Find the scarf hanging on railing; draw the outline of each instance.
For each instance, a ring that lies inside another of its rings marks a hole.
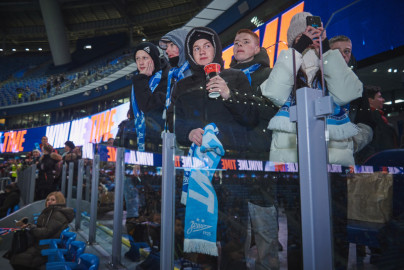
[[[137,136],[137,139],[138,151],[145,151],[145,135],[146,127],[144,113],[139,109],[138,105],[134,91],[134,87],[132,84],[131,102],[132,104],[133,112],[135,119],[135,128]],[[161,79],[162,73],[161,69],[160,71],[155,73],[149,80],[149,86],[152,94],[158,85]]]
[[[255,64],[247,68],[241,69],[247,77],[249,81],[249,82],[251,86],[251,73],[255,72],[261,65],[257,63],[258,64]]]
[[[184,237],[184,252],[191,252],[202,253],[214,256],[218,256],[218,252],[216,244],[216,239],[218,215],[218,204],[215,191],[211,182],[215,171],[221,159],[225,152],[222,145],[216,136],[219,132],[215,124],[211,123],[205,127],[201,147],[197,146],[192,153],[193,157],[197,158],[204,163],[204,168],[192,168],[189,175],[188,190],[187,194],[186,207]]]

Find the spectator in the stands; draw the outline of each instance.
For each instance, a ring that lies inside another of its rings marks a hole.
[[[38,163],[41,156],[41,152],[37,149],[34,149],[32,152],[32,160],[33,164],[37,164]]]
[[[39,163],[37,165],[38,170],[39,168],[38,177],[35,187],[36,190],[35,195],[35,200],[41,200],[45,198],[51,192],[56,190],[57,188],[55,181],[55,176],[56,164],[62,160],[61,156],[53,151],[53,147],[49,144],[45,144],[43,147],[43,156],[39,159]]]
[[[319,55],[320,42],[322,42],[324,67],[323,71],[327,89],[323,89],[334,98],[334,113],[327,117],[327,128],[329,132],[328,153],[330,163],[348,166],[355,164],[353,156],[354,150],[352,137],[358,134],[357,128],[349,119],[347,105],[353,100],[361,96],[363,88],[362,83],[348,66],[338,50],[330,50],[326,32],[322,27],[315,28],[306,24],[306,16],[313,16],[307,12],[301,12],[293,16],[287,32],[287,38],[289,49],[281,51],[277,61],[268,79],[261,86],[264,95],[268,97],[274,104],[280,107],[279,112],[271,120],[268,127],[273,131],[270,153],[270,161],[279,162],[298,162],[296,130],[296,124],[289,121],[289,108],[296,104],[296,89],[307,87],[322,89]],[[347,263],[349,246],[346,240],[347,236],[346,228],[347,224],[347,195],[346,178],[339,182],[332,178],[331,187],[333,224],[334,264],[335,269],[347,269]],[[291,181],[289,185],[293,191],[288,194],[290,201],[295,201],[285,209],[288,221],[288,269],[303,269],[302,255],[300,203],[299,184],[298,179]],[[296,66],[296,76],[294,72],[294,65],[293,58],[295,58]]]
[[[62,231],[67,228],[69,223],[73,221],[74,217],[74,209],[66,207],[66,203],[64,195],[60,192],[52,192],[46,197],[45,208],[38,217],[36,225],[30,223],[22,225],[21,228],[29,228],[35,240],[34,246],[30,247],[25,251],[15,255],[10,258],[10,263],[15,270],[29,270],[38,269],[47,262],[47,257],[41,255],[41,250],[49,248],[45,245],[40,246],[39,241],[43,239],[55,239],[59,238]]]
[[[173,119],[167,119],[167,108],[171,105],[172,91],[176,83],[182,79],[191,75],[190,67],[185,54],[185,39],[187,35],[188,30],[184,28],[180,28],[173,30],[166,34],[161,38],[159,43],[159,47],[164,50],[168,58],[171,67],[168,75],[167,84],[167,89],[165,101],[165,113],[164,117],[169,124],[168,128],[172,131],[173,127],[171,125]]]
[[[133,78],[133,87],[131,95],[131,113],[133,113],[137,138],[137,149],[140,151],[145,151],[147,141],[151,141],[154,145],[158,145],[161,140],[161,135],[164,125],[162,118],[163,114],[167,88],[167,79],[169,67],[164,59],[159,57],[160,54],[158,49],[154,44],[147,42],[143,42],[136,46],[134,51],[134,55],[137,66],[137,72]]]
[[[48,138],[47,136],[43,136],[41,139],[41,144],[39,144],[40,150],[42,152],[43,152],[43,148],[45,144],[48,144]]]
[[[251,87],[247,78],[242,71],[231,69],[223,69],[222,50],[221,43],[219,37],[215,31],[209,28],[201,27],[196,27],[189,32],[186,39],[185,53],[191,69],[192,75],[178,82],[173,90],[171,108],[170,106],[169,113],[173,114],[175,109],[175,131],[177,140],[181,144],[189,146],[193,143],[199,146],[202,144],[203,128],[208,124],[214,122],[219,130],[219,139],[224,146],[225,150],[232,149],[243,151],[247,151],[248,147],[248,139],[246,136],[247,127],[254,127],[258,121],[258,113],[257,106],[252,98],[252,92]],[[215,76],[207,81],[204,70],[204,66],[211,63],[215,63],[220,65],[222,69],[219,75]],[[209,98],[207,94],[215,92],[220,96],[216,98]]]
[[[271,71],[268,54],[265,48],[260,47],[259,39],[258,35],[248,29],[240,29],[235,36],[233,49],[234,55],[230,67],[236,69],[240,69],[245,73],[251,84],[256,98],[258,102],[266,106],[259,106],[259,125],[249,132],[250,141],[255,152],[263,154],[266,159],[268,157],[271,140],[271,132],[267,128],[269,121],[275,114],[274,106],[271,101],[262,95],[260,86],[268,77]],[[250,239],[254,238],[258,253],[255,265],[264,269],[275,267],[279,264],[278,256],[277,223],[277,210],[274,205],[274,186],[266,190],[261,187],[259,188],[253,188],[248,199],[249,219],[247,226],[247,235],[246,250],[250,250]],[[264,230],[264,226],[260,226],[264,223],[268,225]],[[270,224],[276,228],[269,228]]]
[[[20,191],[16,183],[11,183],[5,187],[5,193],[1,194],[0,197],[1,195],[0,202],[1,200],[0,209],[0,218],[2,218],[6,216],[8,211],[13,211],[14,207],[19,204],[20,200]]]
[[[248,131],[248,133],[250,144],[250,152],[253,151],[255,155],[262,154],[261,158],[266,159],[269,152],[271,140],[271,132],[267,128],[269,121],[276,113],[274,106],[271,101],[262,95],[260,86],[268,77],[271,71],[269,58],[265,48],[260,47],[260,44],[258,35],[248,29],[240,29],[235,36],[233,49],[234,55],[229,67],[242,70],[246,75],[249,80],[252,87],[254,97],[261,106],[259,106],[259,124],[253,129]]]
[[[366,86],[365,88],[368,100],[370,107],[370,118],[374,125],[373,139],[367,146],[357,154],[357,158],[359,162],[364,162],[372,155],[381,151],[390,149],[394,149],[399,147],[399,143],[398,136],[396,130],[392,124],[388,120],[384,114],[383,107],[385,100],[382,95],[380,87],[374,87]],[[360,118],[363,116],[359,113],[358,117]]]
[[[372,140],[374,125],[373,121],[371,119],[369,103],[366,95],[366,91],[362,91],[362,96],[354,100],[349,103],[349,117],[351,121],[357,125],[358,129],[357,135],[353,136],[354,149],[355,155],[355,161],[361,163],[357,153],[361,150]],[[339,50],[342,56],[349,67],[355,72],[356,70],[356,61],[352,53],[352,42],[348,37],[343,35],[332,37],[329,42],[330,49],[335,50]]]
[[[78,146],[77,148],[72,141],[66,141],[65,144],[65,151],[62,156],[63,158],[63,162],[68,165],[67,166],[67,173],[69,173],[69,169],[70,163],[73,162],[74,169],[73,172],[73,185],[77,185],[78,167],[78,160],[81,159],[82,155],[81,150]]]

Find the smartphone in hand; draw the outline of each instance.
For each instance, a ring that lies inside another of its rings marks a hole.
[[[306,18],[306,22],[307,26],[311,26],[315,28],[321,27],[321,18],[318,16],[307,16]]]

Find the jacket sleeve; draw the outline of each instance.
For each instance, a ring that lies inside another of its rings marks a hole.
[[[361,82],[355,74],[347,65],[341,54],[338,50],[328,50],[323,56],[324,78],[327,84],[327,88],[330,93],[333,97],[335,103],[341,106],[346,104],[362,96],[363,86]]]
[[[372,141],[373,135],[373,131],[371,127],[363,123],[357,123],[358,131],[357,135],[356,135],[352,137],[354,145],[354,153],[358,152],[361,150],[368,144]]]
[[[234,82],[229,83],[229,87],[231,92],[230,98],[224,101],[226,108],[230,111],[233,116],[234,120],[244,126],[253,127],[257,125],[259,120],[259,113],[256,101],[256,99],[254,99],[252,89],[249,82],[247,78],[243,72],[237,70],[237,75]]]
[[[61,228],[65,226],[68,222],[64,214],[59,211],[53,211],[52,215],[47,223],[44,227],[36,227],[36,228],[32,230],[32,233],[36,239],[40,240],[41,239],[47,239],[53,237],[57,232],[61,230]]]
[[[149,84],[149,77],[143,74],[137,74],[133,80],[133,84],[136,100],[138,104],[140,110],[142,110],[145,114],[151,110],[164,107],[165,100],[165,96],[167,85],[167,77],[163,76],[160,81],[159,85],[158,85],[152,94]]]
[[[293,88],[294,83],[293,64],[293,51],[295,51],[296,72],[299,70],[302,63],[302,55],[298,52],[293,49],[287,49],[289,50],[284,50],[280,53],[276,63],[269,76],[261,85],[261,90],[263,95],[272,101],[275,106],[281,107],[285,103],[291,92]]]

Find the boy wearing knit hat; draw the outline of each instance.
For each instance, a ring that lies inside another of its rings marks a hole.
[[[133,82],[131,96],[130,111],[130,115],[134,120],[134,125],[136,133],[137,151],[146,151],[146,145],[150,145],[152,148],[148,150],[154,151],[154,146],[161,144],[161,137],[160,135],[164,125],[162,118],[166,96],[169,67],[166,60],[160,57],[160,53],[156,45],[148,42],[144,42],[137,45],[134,51],[134,56],[137,66],[137,71],[133,78]],[[155,123],[154,127],[150,128],[149,122]],[[147,144],[146,141],[151,143]]]
[[[289,49],[281,51],[274,67],[269,77],[261,86],[263,95],[269,98],[274,104],[280,108],[277,114],[269,122],[268,129],[273,130],[269,161],[293,163],[298,162],[296,128],[296,124],[289,121],[289,108],[296,104],[296,98],[295,89],[306,87],[322,90],[322,75],[324,75],[326,90],[334,99],[334,113],[326,118],[329,135],[328,148],[329,163],[347,166],[354,165],[353,151],[354,152],[353,136],[357,135],[359,129],[349,120],[347,104],[362,95],[362,84],[355,74],[347,65],[341,54],[338,50],[330,50],[326,33],[322,26],[315,28],[307,25],[306,18],[313,15],[304,11],[293,16],[287,34],[287,40]],[[347,215],[346,211],[347,199],[347,192],[346,181],[335,181],[331,181],[334,248],[334,269],[346,269],[347,264],[348,246],[346,240],[346,225]],[[302,256],[300,202],[299,183],[297,178],[290,182],[292,192],[288,193],[297,203],[284,208],[288,219],[288,269],[302,269]],[[320,42],[322,42],[323,71],[320,70]]]

